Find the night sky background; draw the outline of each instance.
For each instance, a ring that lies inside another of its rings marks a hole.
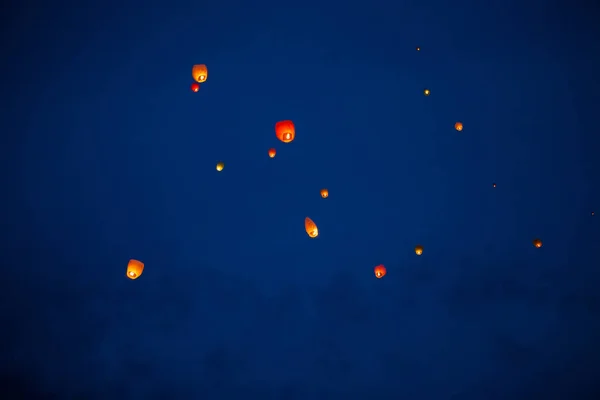
[[[151,2],[24,2],[5,6],[2,16],[1,176],[2,180],[0,314],[0,393],[10,399],[157,399],[389,400],[599,399],[600,279],[600,136],[597,126],[600,107],[600,28],[594,3],[533,1],[374,1],[298,2],[267,1]],[[287,118],[296,122],[296,140],[286,145],[275,138],[274,123]],[[190,89],[192,64],[208,64],[208,79],[195,94]],[[145,262],[145,273],[135,281],[124,276],[130,258]],[[320,236],[311,240],[303,230],[306,215],[318,224]],[[374,279],[373,266],[384,263],[388,271],[384,279]],[[413,253],[416,243],[425,246],[421,258]],[[537,250],[531,243],[538,236],[545,245]],[[279,152],[273,160],[266,155],[271,146]],[[331,196],[322,200],[319,189],[328,188]],[[226,167],[220,174],[214,167],[221,159]],[[464,122],[463,132],[453,130],[456,121]]]

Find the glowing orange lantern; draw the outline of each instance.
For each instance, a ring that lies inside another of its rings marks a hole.
[[[197,83],[193,83],[191,86],[191,90],[194,92],[198,92],[200,87],[201,86]]]
[[[454,127],[455,127],[456,130],[460,132],[461,131],[463,130],[463,124],[460,122],[456,122]]]
[[[276,150],[274,148],[270,148],[272,149],[269,149],[268,154],[270,158],[274,158],[276,154]]]
[[[318,229],[316,224],[308,217],[306,217],[305,220],[305,228],[306,232],[310,238],[316,238],[318,235]]]
[[[216,166],[216,170],[219,172],[221,172],[222,171],[224,167],[224,163],[222,162],[218,162]]]
[[[420,51],[420,47],[416,47],[416,51]]]
[[[280,121],[276,123],[275,127],[276,137],[280,140],[285,143],[289,143],[293,141],[295,137],[295,126],[291,120],[283,120],[285,121]]]
[[[535,239],[534,239],[532,243],[533,243],[534,247],[539,248],[541,248],[543,244],[541,240],[542,239],[537,238]]]
[[[427,96],[431,95],[430,94],[430,90],[429,89],[425,89],[424,91],[424,95]]]
[[[126,274],[128,278],[134,280],[138,278],[143,273],[144,267],[144,263],[141,262],[137,260],[131,259],[128,264],[127,267],[127,274]]]
[[[204,83],[207,79],[208,72],[207,70],[207,66],[203,64],[197,64],[199,65],[194,65],[192,69],[192,76],[195,81],[199,83]]]
[[[422,245],[419,245],[415,246],[415,254],[419,256],[421,256],[423,253],[423,247]]]
[[[321,189],[320,193],[322,198],[327,198],[329,194],[327,189],[323,188],[325,189]]]
[[[374,268],[374,273],[376,277],[376,278],[380,279],[385,276],[387,271],[384,265],[382,264],[380,265],[379,265]]]

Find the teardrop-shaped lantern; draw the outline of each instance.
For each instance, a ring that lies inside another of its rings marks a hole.
[[[315,224],[313,220],[306,216],[305,221],[305,230],[309,237],[311,238],[315,238],[318,236],[319,232],[316,224]]]

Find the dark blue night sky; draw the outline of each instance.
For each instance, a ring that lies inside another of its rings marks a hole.
[[[544,1],[296,1],[150,2],[28,2],[6,7],[2,15],[3,89],[0,117],[2,183],[2,241],[0,390],[7,399],[164,400],[444,400],[599,399],[600,276],[600,138],[597,119],[600,108],[600,25],[592,2],[565,5]],[[275,122],[290,119],[296,124],[296,140],[286,145],[275,138]],[[207,64],[209,75],[197,94],[190,91],[192,65]],[[133,281],[124,275],[130,258],[145,262],[144,275]],[[303,229],[305,216],[314,219],[321,234],[312,240]],[[372,268],[384,263],[388,275],[376,280]],[[269,147],[278,149],[274,160],[266,156]],[[218,160],[226,163],[222,173],[214,170]],[[423,256],[415,255],[416,244],[424,245]],[[533,247],[535,237],[543,240],[543,248]],[[322,187],[330,190],[327,200],[320,197]],[[458,120],[465,125],[460,133],[453,128]]]

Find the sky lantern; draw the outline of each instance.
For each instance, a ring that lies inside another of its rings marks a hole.
[[[420,47],[416,47],[416,51],[420,51]]]
[[[127,268],[127,272],[126,274],[128,278],[134,280],[138,278],[143,273],[144,267],[144,263],[134,259],[131,259],[128,263]]]
[[[424,92],[423,92],[425,96],[429,96],[430,94],[430,90],[428,89],[424,89]]]
[[[310,238],[316,238],[318,235],[318,229],[316,224],[308,217],[306,217],[305,220],[305,228],[306,232]]]
[[[495,184],[497,183],[493,183],[493,188],[496,188],[497,185]]]
[[[219,172],[221,172],[222,171],[224,167],[224,163],[222,162],[218,162],[216,166],[216,170]]]
[[[200,85],[198,83],[194,83],[190,85],[192,86],[190,87],[193,92],[198,92],[200,87]]]
[[[204,83],[207,79],[208,74],[207,67],[206,65],[202,64],[198,64],[193,66],[192,71],[192,76],[195,81],[199,83]]]
[[[328,189],[324,188],[322,189],[321,189],[320,193],[322,198],[326,199],[329,195]]]
[[[415,249],[415,254],[419,256],[421,256],[423,253],[423,246],[421,245],[416,245],[414,251]]]
[[[280,140],[285,143],[289,143],[293,141],[295,137],[295,128],[293,122],[290,120],[283,120],[285,121],[280,121],[276,123],[275,127],[276,137]]]
[[[457,131],[459,131],[459,132],[463,130],[463,124],[460,122],[456,122],[454,126]]]
[[[380,265],[379,265],[374,268],[374,273],[376,277],[376,278],[380,279],[385,276],[387,271],[384,265],[382,264]]]
[[[591,216],[594,216],[595,214],[593,210],[591,213]]]
[[[274,158],[276,154],[276,150],[274,148],[270,148],[272,149],[269,149],[268,154],[270,158]]]
[[[534,246],[534,247],[539,248],[541,248],[543,244],[541,239],[537,238],[532,241],[532,242]]]

